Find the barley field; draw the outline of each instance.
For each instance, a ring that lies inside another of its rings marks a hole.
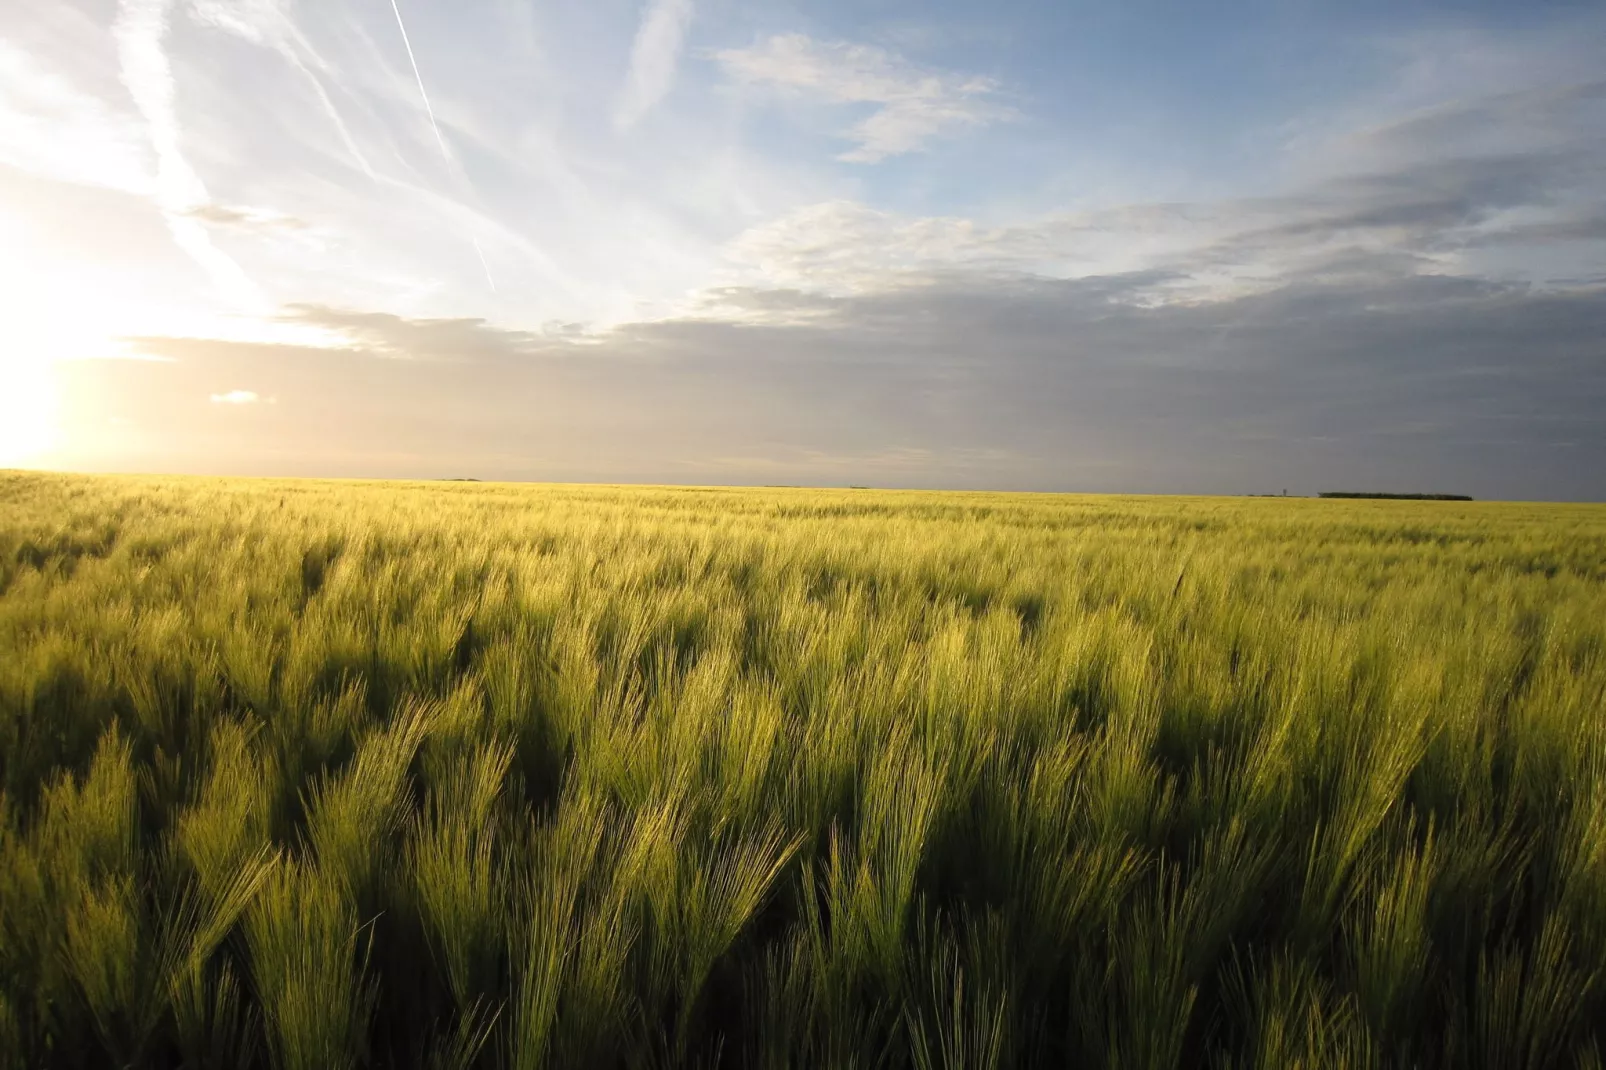
[[[0,473],[0,1066],[17,1067],[443,1068],[652,1067],[1602,1067],[1606,1046],[1606,506],[84,477]]]

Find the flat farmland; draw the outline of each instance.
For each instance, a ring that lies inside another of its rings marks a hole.
[[[345,1067],[1601,1067],[1606,1041],[1606,507],[1526,504],[98,477],[0,473],[0,1067]]]

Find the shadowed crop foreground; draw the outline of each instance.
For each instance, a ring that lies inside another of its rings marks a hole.
[[[510,1067],[1601,1067],[1606,986],[1606,508],[1441,502],[1268,501],[10,476],[0,475],[0,1058],[8,1066]]]

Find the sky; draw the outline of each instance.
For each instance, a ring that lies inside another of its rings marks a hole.
[[[1606,500],[1606,4],[1557,0],[1110,0],[820,0],[31,0],[0,5],[0,466],[139,472],[1198,493],[1435,492],[1518,499]]]

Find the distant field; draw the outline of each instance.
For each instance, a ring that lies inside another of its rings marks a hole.
[[[0,1066],[433,1067],[1601,1067],[1606,1041],[1606,507],[1444,502],[1213,499],[0,476]]]

